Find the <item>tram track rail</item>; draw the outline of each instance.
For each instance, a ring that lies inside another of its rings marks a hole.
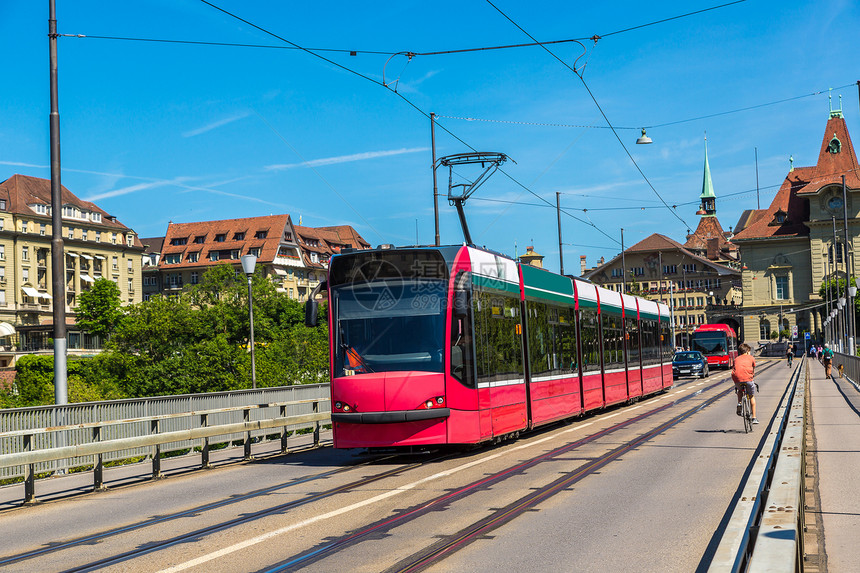
[[[330,478],[339,474],[367,467],[396,458],[399,456],[387,455],[357,464],[338,468],[306,476],[281,484],[252,491],[235,497],[198,506],[169,515],[159,516],[126,526],[64,541],[32,551],[0,557],[0,568],[76,547],[101,542],[120,535],[232,505],[255,498],[279,492],[289,488]],[[320,500],[341,493],[362,487],[368,484],[403,473],[444,457],[439,457],[397,467],[301,499],[268,508],[225,522],[175,537],[170,540],[134,551],[124,553],[83,567],[68,569],[68,571],[85,571],[155,551],[200,535],[211,533]]]
[[[724,384],[726,380],[722,377],[707,386],[683,396],[679,396],[664,404],[569,444],[542,454],[497,474],[426,503],[393,519],[371,526],[286,562],[263,570],[270,571],[290,570],[329,555],[356,542],[361,538],[386,527],[392,527],[406,519],[414,519],[443,503],[457,499],[519,473],[541,462],[561,455],[665,410],[694,396]],[[395,476],[460,455],[461,451],[448,453],[400,466],[295,500],[151,543],[109,557],[66,569],[67,572],[90,571],[131,561],[136,558],[273,515],[282,513]],[[566,484],[559,483],[543,492],[534,492],[515,505],[486,523],[478,522],[460,534],[462,539],[437,544],[421,552],[415,559],[390,570],[419,571],[469,543],[475,538],[511,520],[536,504],[600,469],[609,462],[657,435],[730,392],[731,388],[672,419],[670,425],[659,428],[610,452],[605,460],[596,460],[580,467],[576,479]],[[32,551],[0,557],[0,568],[82,546],[100,543],[120,535],[214,510],[296,486],[328,478],[343,473],[398,458],[398,455],[388,455],[366,462],[317,473],[285,483],[249,492],[236,497],[209,503],[168,515],[159,516],[126,526],[64,541]],[[698,379],[672,387],[677,391],[692,383]],[[514,448],[531,447],[528,442]]]
[[[275,565],[260,570],[268,573],[294,571],[354,546],[373,535],[384,535],[392,529],[434,511],[439,511],[442,506],[488,488],[541,463],[558,457],[652,416],[656,415],[705,392],[725,385],[725,377],[705,387],[570,443],[539,455],[411,508],[405,509],[393,516],[311,549]],[[455,534],[443,538],[387,569],[385,573],[421,571],[529,510],[540,503],[604,467],[611,462],[687,419],[695,413],[734,392],[734,384],[654,428],[571,471],[503,508],[495,509],[491,515],[473,523]],[[529,447],[525,444],[514,448]]]

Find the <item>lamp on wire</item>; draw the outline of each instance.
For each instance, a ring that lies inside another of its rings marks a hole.
[[[636,144],[650,144],[652,143],[652,139],[646,135],[646,131],[645,128],[642,128],[641,133],[641,137],[637,139]]]

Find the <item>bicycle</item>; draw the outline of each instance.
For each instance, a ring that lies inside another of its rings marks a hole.
[[[745,388],[741,387],[742,396],[741,399],[741,416],[743,420],[745,433],[748,433],[752,431],[752,420],[753,420],[750,400],[747,392]],[[756,392],[758,391],[758,384],[753,382]]]

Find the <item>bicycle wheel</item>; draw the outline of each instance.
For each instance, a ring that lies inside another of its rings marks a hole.
[[[752,431],[752,422],[751,407],[748,395],[747,397],[745,394],[742,399],[742,415],[744,426],[745,433],[748,433]]]

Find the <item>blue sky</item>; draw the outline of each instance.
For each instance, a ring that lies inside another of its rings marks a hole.
[[[752,0],[622,33],[614,32],[723,4],[717,1],[587,3],[494,1],[495,6],[540,42],[604,36],[595,44],[560,43],[547,47],[568,66],[586,64],[582,80],[544,49],[532,47],[440,55],[389,56],[399,51],[420,53],[524,43],[532,41],[488,2],[294,2],[217,0],[212,3],[299,46],[359,52],[319,52],[333,64],[300,50],[174,44],[92,38],[102,36],[274,45],[287,44],[198,0],[122,2],[57,0],[58,32],[90,36],[59,38],[59,80],[63,184],[80,197],[93,201],[144,237],[164,235],[168,223],[288,213],[308,226],[351,224],[372,244],[434,242],[430,122],[421,112],[438,114],[437,157],[474,150],[506,153],[511,159],[465,205],[474,242],[511,255],[532,244],[552,270],[559,270],[555,194],[561,195],[565,271],[578,271],[580,254],[590,263],[618,254],[621,227],[628,246],[657,231],[683,242],[688,227],[696,228],[706,132],[719,219],[727,230],[745,209],[756,208],[756,147],[761,204],[767,206],[787,173],[791,154],[797,166],[815,164],[829,110],[827,89],[833,87],[833,107],[841,105],[855,141],[860,142],[858,95],[860,4],[850,0],[784,2]],[[0,33],[6,78],[0,99],[0,181],[16,173],[49,178],[47,1],[0,2]],[[442,243],[463,242],[455,210],[442,196],[439,203]],[[664,208],[608,126],[584,85],[594,96],[654,189],[675,210]],[[792,101],[692,121],[686,120],[788,99]],[[641,126],[647,126],[653,145],[634,145]],[[447,193],[447,171],[438,170],[440,194]],[[474,172],[459,167],[457,177],[474,177]]]

